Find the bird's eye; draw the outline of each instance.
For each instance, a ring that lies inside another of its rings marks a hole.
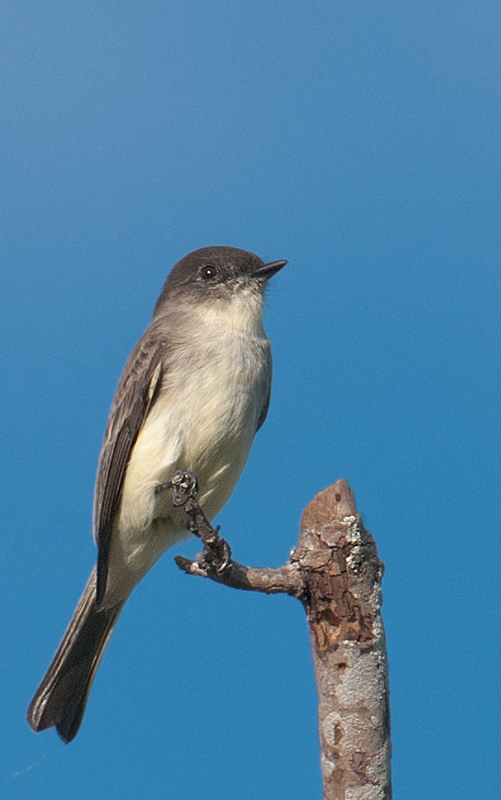
[[[203,266],[201,270],[201,278],[205,280],[209,280],[214,279],[217,275],[217,268],[212,265],[208,264]]]

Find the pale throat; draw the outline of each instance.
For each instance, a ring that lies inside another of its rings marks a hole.
[[[220,329],[227,334],[240,333],[261,338],[266,336],[262,321],[264,300],[262,294],[251,288],[244,287],[237,290],[228,297],[220,297],[207,300],[199,305],[197,311],[204,326],[210,326],[212,330]]]

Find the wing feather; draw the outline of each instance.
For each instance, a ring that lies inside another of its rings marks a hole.
[[[146,333],[131,353],[120,380],[111,409],[107,428],[101,452],[96,483],[94,510],[94,524],[95,538],[98,548],[97,579],[96,597],[98,605],[102,602],[106,588],[111,536],[115,517],[120,503],[125,474],[134,444],[147,415],[157,395],[161,383],[163,370],[161,354],[165,352],[166,344],[152,331]]]

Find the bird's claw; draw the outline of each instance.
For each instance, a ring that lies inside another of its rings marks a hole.
[[[155,493],[157,494],[167,489],[173,489],[173,505],[177,507],[184,505],[187,499],[195,495],[198,489],[196,477],[188,471],[178,470],[168,481],[155,487]]]
[[[217,539],[213,542],[206,543],[203,552],[197,555],[197,563],[199,568],[209,573],[214,572],[219,574],[225,571],[230,564],[232,559],[232,554],[231,549],[227,541],[217,536]]]

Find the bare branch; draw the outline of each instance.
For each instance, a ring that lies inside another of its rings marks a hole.
[[[353,494],[346,481],[340,480],[316,496],[302,516],[300,542],[296,553],[300,566],[306,571],[309,601],[306,607],[309,624],[319,700],[319,729],[322,752],[321,757],[325,800],[391,800],[389,690],[385,636],[381,613],[381,583],[384,567],[378,557],[375,541],[365,528],[356,508]]]
[[[385,638],[380,608],[383,565],[378,557],[376,545],[356,509],[353,493],[345,480],[341,480],[317,495],[304,511],[298,547],[292,551],[288,563],[277,569],[256,569],[243,566],[232,559],[229,545],[209,523],[195,497],[196,481],[189,473],[179,473],[162,488],[174,487],[176,505],[183,505],[191,520],[191,530],[203,541],[204,549],[194,561],[177,555],[175,560],[179,567],[188,574],[205,577],[233,588],[270,593],[286,593],[302,600],[309,622],[319,701],[319,724],[324,800],[391,800],[389,692]]]
[[[199,563],[178,555],[175,560],[179,568],[188,574],[209,578],[216,582],[223,584],[231,588],[253,591],[257,591],[269,594],[285,593],[300,598],[304,589],[304,585],[300,571],[296,565],[289,563],[277,569],[263,568],[254,568],[246,567],[233,560],[219,573],[210,571]]]

